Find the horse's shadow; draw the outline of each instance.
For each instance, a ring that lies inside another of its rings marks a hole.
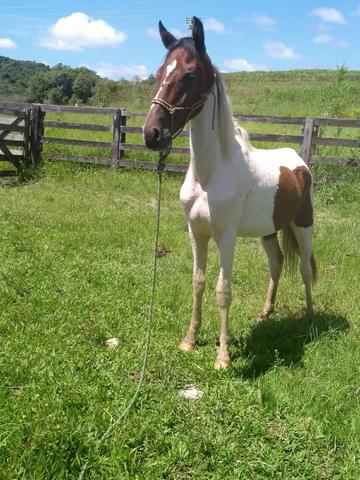
[[[309,320],[304,316],[292,316],[280,318],[270,318],[255,325],[247,337],[234,343],[236,350],[234,360],[239,356],[247,358],[247,365],[238,369],[237,373],[244,378],[255,378],[263,374],[275,366],[302,366],[305,346],[311,342],[315,342],[325,336],[336,336],[348,330],[350,325],[344,316],[318,312]]]

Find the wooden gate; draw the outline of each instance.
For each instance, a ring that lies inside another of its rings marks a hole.
[[[41,138],[43,134],[43,124],[44,114],[39,107],[35,107],[24,110],[14,110],[0,107],[0,162],[6,162],[16,168],[12,169],[7,168],[0,171],[0,176],[17,175],[25,167],[37,165],[40,162],[42,145]]]

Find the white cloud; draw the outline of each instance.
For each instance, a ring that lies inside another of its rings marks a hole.
[[[98,75],[104,78],[104,77],[116,80],[123,78],[129,78],[138,77],[144,79],[148,77],[149,73],[147,69],[144,65],[134,65],[128,66],[120,65],[114,65],[104,62],[100,62],[99,64],[89,67],[93,70],[95,70]]]
[[[212,17],[209,17],[204,19],[203,23],[205,30],[212,31],[216,33],[225,33],[226,31],[225,27],[221,22],[216,19]]]
[[[244,71],[251,72],[255,71],[262,70],[262,71],[267,70],[267,67],[263,65],[252,64],[247,61],[246,59],[239,58],[235,58],[233,59],[225,60],[224,62],[224,66],[227,71]]]
[[[265,15],[254,15],[253,18],[255,25],[261,29],[266,30],[274,30],[275,26],[276,26],[276,22],[272,17]]]
[[[8,38],[0,38],[0,48],[9,49],[13,49],[17,48],[17,47],[14,41]]]
[[[103,20],[96,20],[81,12],[76,12],[68,16],[58,19],[56,23],[49,27],[48,32],[49,36],[41,40],[41,45],[47,48],[61,50],[82,51],[84,47],[90,47],[108,45],[117,45],[121,43],[126,39],[126,35],[122,32],[116,30],[110,25]]]
[[[355,16],[360,16],[360,2],[355,12]]]
[[[266,52],[268,56],[272,58],[287,59],[294,59],[299,58],[299,56],[294,50],[294,49],[288,46],[281,42],[276,41],[272,41],[264,44],[264,47]]]
[[[326,34],[320,34],[313,38],[313,43],[318,44],[327,44],[331,43],[333,39],[332,38],[330,35]]]
[[[348,47],[348,43],[346,40],[340,39],[335,39],[331,36],[327,34],[320,34],[313,38],[313,43],[318,44],[326,44],[332,46],[330,47],[339,48],[344,48]]]
[[[338,10],[334,8],[330,8],[322,7],[324,8],[319,8],[312,10],[311,14],[320,18],[322,21],[331,23],[342,24],[342,25],[346,24],[346,22],[345,18],[342,13]]]

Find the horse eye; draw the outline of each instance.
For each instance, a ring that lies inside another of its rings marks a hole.
[[[185,81],[189,81],[194,79],[195,77],[195,72],[188,72],[183,76],[183,80]]]

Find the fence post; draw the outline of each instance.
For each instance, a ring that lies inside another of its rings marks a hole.
[[[119,155],[120,135],[121,113],[121,109],[116,109],[116,110],[113,117],[112,136],[111,162],[111,168],[114,169],[118,166],[119,162]]]
[[[122,109],[124,110],[121,110],[121,127],[125,127],[126,126],[127,118],[126,114],[122,114],[126,112],[126,109]],[[120,143],[122,144],[126,143],[126,134],[121,128]],[[124,150],[120,149],[120,158],[121,160],[124,156]]]
[[[301,148],[301,156],[306,164],[309,165],[311,159],[312,149],[312,143],[314,128],[314,119],[310,117],[306,117],[303,132],[303,142]]]
[[[41,111],[41,109],[38,105],[37,107],[30,109],[27,113],[28,122],[30,126],[28,132],[28,144],[26,156],[26,165],[35,166],[39,164],[41,159],[42,143],[42,138],[44,131],[44,122],[45,112]]]
[[[24,126],[25,130],[24,135],[24,164],[25,166],[29,166],[31,162],[31,150],[30,146],[31,126],[31,110],[27,108],[25,111],[25,115]]]
[[[43,148],[42,138],[44,135],[44,119],[46,115],[46,112],[42,111],[40,106],[39,108],[38,106],[38,117],[37,128],[36,147],[37,155],[35,159],[37,165],[41,160],[41,156]]]

